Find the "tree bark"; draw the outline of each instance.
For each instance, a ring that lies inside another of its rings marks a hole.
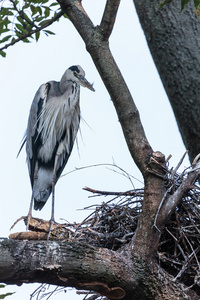
[[[134,0],[135,7],[150,50],[156,66],[174,112],[176,120],[186,148],[189,152],[189,157],[191,162],[200,151],[200,63],[200,23],[198,18],[195,14],[193,1],[187,4],[184,10],[181,12],[181,1],[174,1],[160,9],[158,6],[159,1]]]
[[[47,283],[62,286],[70,286],[79,289],[92,290],[106,296],[110,299],[121,299],[128,300],[140,298],[144,300],[157,299],[157,300],[170,299],[172,294],[174,300],[191,299],[196,300],[198,298],[193,291],[184,291],[182,284],[173,283],[171,276],[166,273],[158,266],[144,270],[143,266],[136,262],[133,265],[128,249],[118,252],[102,248],[97,248],[92,246],[77,242],[28,241],[26,240],[22,241],[2,239],[0,241],[0,281],[9,284],[18,284],[36,282]]]

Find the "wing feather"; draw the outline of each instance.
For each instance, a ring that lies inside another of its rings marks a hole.
[[[60,156],[60,164],[58,164],[56,175],[56,181],[58,180],[62,172],[66,165],[71,154],[76,137],[80,122],[80,110],[79,103],[76,104],[78,105],[76,105],[73,117],[73,122],[71,122],[71,125],[69,129],[68,133],[65,133],[65,139],[64,137],[65,142],[67,138],[68,141],[67,143],[68,145],[68,151],[67,151]]]
[[[28,168],[32,186],[33,187],[34,176],[35,164],[36,164],[38,148],[41,146],[41,140],[39,136],[38,135],[39,117],[45,104],[46,104],[50,86],[49,82],[45,84],[41,85],[36,94],[33,100],[30,111],[28,122],[26,140],[26,148],[27,158]]]

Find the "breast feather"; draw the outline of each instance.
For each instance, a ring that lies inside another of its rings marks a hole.
[[[39,118],[40,118],[38,130],[38,135],[41,134],[42,146],[39,151],[38,155],[41,160],[46,163],[51,159],[54,149],[58,143],[60,143],[63,136],[64,132],[66,132],[66,151],[69,152],[70,129],[72,122],[73,124],[72,117],[74,116],[75,108],[75,101],[68,101],[69,97],[66,100],[66,95],[63,95],[59,97],[54,97],[49,100],[44,107]]]

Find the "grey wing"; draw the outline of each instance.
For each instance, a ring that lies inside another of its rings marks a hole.
[[[34,176],[35,165],[37,160],[37,156],[38,150],[41,147],[42,143],[40,136],[38,136],[38,127],[39,119],[41,112],[43,108],[46,103],[50,87],[50,83],[46,83],[46,84],[41,85],[36,94],[33,100],[31,107],[29,116],[27,129],[26,134],[26,145],[27,161],[30,178],[32,186],[33,186]]]
[[[78,103],[75,108],[75,110],[73,116],[72,121],[70,125],[69,130],[68,132],[65,132],[65,137],[67,141],[68,139],[68,151],[67,151],[60,156],[60,163],[57,169],[56,174],[56,181],[58,180],[61,174],[67,163],[73,148],[73,147],[76,137],[79,128],[80,120],[80,110],[79,103]]]

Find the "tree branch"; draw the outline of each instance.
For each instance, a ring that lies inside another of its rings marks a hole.
[[[24,13],[23,10],[19,10],[17,6],[15,1],[14,0],[10,0],[11,4],[12,2],[13,7],[15,10],[23,20],[24,20],[30,25],[36,27],[34,28],[38,28],[38,26],[36,26],[36,24],[28,18],[27,17]]]
[[[74,25],[83,39],[86,45],[86,47],[91,56],[108,91],[115,107],[127,144],[130,152],[135,162],[143,174],[143,175],[147,173],[146,171],[148,162],[152,149],[147,140],[140,118],[139,113],[128,88],[118,67],[110,51],[108,42],[104,40],[104,36],[101,31],[100,27],[94,27],[94,26],[83,8],[80,0],[58,0],[62,8]],[[105,11],[102,21],[105,27],[106,19],[111,13],[111,6],[114,2],[109,0],[107,8],[109,8],[108,12]],[[115,16],[113,13],[112,21],[109,26],[109,34],[111,33]]]
[[[101,22],[100,27],[103,37],[104,35],[104,39],[106,42],[109,38],[112,32],[116,17],[120,2],[120,0],[107,0],[106,6],[104,12]]]
[[[56,285],[74,287],[78,289],[93,290],[105,295],[109,296],[114,299],[119,299],[123,298],[125,294],[124,290],[129,286],[128,291],[131,287],[131,280],[126,276],[134,273],[131,268],[131,264],[127,264],[119,253],[106,249],[97,248],[78,242],[67,242],[29,241],[25,240],[21,241],[13,240],[1,239],[0,244],[0,281],[9,284],[18,284],[34,282],[43,282]]]
[[[164,159],[164,155],[158,152],[154,153],[155,157],[154,161],[150,162],[153,151],[146,137],[140,118],[139,113],[124,79],[114,59],[110,50],[108,41],[105,40],[100,27],[94,27],[92,23],[83,8],[80,0],[59,0],[64,11],[76,28],[86,44],[86,48],[90,54],[109,93],[115,107],[128,147],[133,159],[143,175],[145,182],[145,189],[142,213],[140,217],[138,229],[133,239],[134,247],[130,248],[134,255],[143,263],[155,256],[160,236],[153,226],[155,215],[165,191],[164,181],[163,180],[148,172],[149,163],[154,164],[156,169],[159,164],[155,165],[155,160],[160,158]],[[104,12],[104,17],[109,13]],[[141,244],[143,247],[141,252]],[[110,30],[113,28],[110,25]]]
[[[44,29],[49,26],[56,21],[63,15],[65,14],[61,11],[62,12],[57,13],[51,20],[42,26],[38,27],[34,30],[29,31],[27,34],[24,34],[20,37],[13,40],[12,42],[8,43],[2,47],[1,46],[0,51],[7,49],[9,47],[14,45],[20,41],[22,41],[27,38],[38,32],[42,31]]]
[[[0,241],[0,281],[9,284],[18,284],[34,282],[47,283],[67,287],[69,286],[78,289],[93,290],[112,299],[121,299],[125,300],[138,299],[149,299],[146,293],[148,289],[148,283],[150,280],[150,286],[154,286],[151,291],[152,299],[163,299],[162,293],[166,294],[166,291],[173,295],[176,290],[176,295],[173,300],[184,299],[192,299],[194,300],[199,299],[192,290],[185,292],[181,284],[175,283],[171,280],[170,275],[167,275],[161,268],[154,266],[154,275],[158,272],[157,276],[153,277],[151,271],[145,273],[141,267],[137,262],[133,265],[131,257],[127,255],[126,250],[121,253],[112,251],[105,248],[98,248],[78,242],[72,242],[30,241],[26,240],[22,241],[2,239]],[[146,282],[141,286],[140,281]]]
[[[200,96],[199,92],[200,80],[199,47],[200,49],[200,27],[199,18],[195,15],[194,8],[194,1],[190,1],[181,13],[181,3],[186,3],[189,1],[170,1],[171,3],[162,9],[159,8],[157,1],[134,0],[135,7],[150,50],[164,87],[169,99],[171,105],[184,143],[189,155],[191,162],[200,150],[200,126],[199,122],[200,116]]]
[[[94,33],[93,30],[94,30],[94,26],[92,22],[83,7],[80,0],[57,0],[59,4],[60,4],[63,11],[68,17],[71,21],[87,45],[87,43],[90,38],[91,40]]]
[[[192,189],[194,181],[197,179],[200,173],[200,163],[198,162],[195,167],[194,167],[189,171],[187,176],[183,181],[182,183],[175,192],[171,195],[167,197],[158,215],[157,222],[156,222],[158,227],[162,229],[163,226],[169,218],[174,211],[176,207],[180,202],[185,193],[189,190]]]

